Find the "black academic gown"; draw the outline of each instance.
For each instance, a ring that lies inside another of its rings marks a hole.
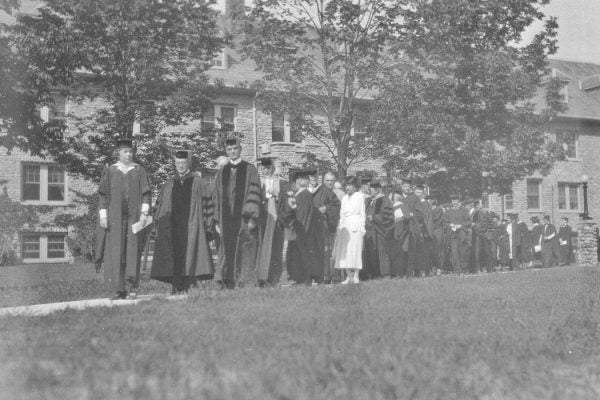
[[[366,225],[365,244],[367,256],[366,263],[361,271],[361,275],[366,279],[371,279],[391,275],[390,260],[388,250],[390,238],[393,234],[394,222],[394,214],[392,202],[383,194],[372,199],[366,209]]]
[[[320,276],[313,276],[313,266],[318,262],[317,255],[321,244],[317,240],[320,227],[317,213],[319,212],[314,206],[312,194],[307,189],[303,189],[295,194],[295,199],[296,205],[292,222],[295,239],[288,243],[287,263],[288,271],[288,278],[298,283],[311,284],[313,279],[319,281]]]

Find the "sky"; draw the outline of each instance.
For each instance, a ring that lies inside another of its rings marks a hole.
[[[559,48],[557,54],[552,57],[572,61],[591,62],[600,64],[600,0],[551,0],[550,4],[542,8],[546,15],[557,16],[559,25],[558,44]],[[531,26],[524,35],[524,42],[530,41],[534,34],[543,28],[542,22]],[[22,0],[24,11],[30,11],[38,1],[33,0]],[[217,0],[217,9],[224,6],[225,0]],[[251,4],[251,0],[243,0],[247,4]]]
[[[600,0],[551,0],[550,4],[546,5],[542,10],[546,15],[558,17],[558,44],[559,48],[556,54],[551,58],[557,58],[572,61],[590,62],[600,64]],[[543,24],[539,23],[531,26],[524,37],[525,41],[530,40],[536,32],[542,29]]]

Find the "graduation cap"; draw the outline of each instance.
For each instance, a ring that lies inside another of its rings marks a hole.
[[[314,169],[302,169],[294,172],[291,177],[293,182],[294,181],[300,178],[307,178],[311,175],[314,175],[318,172]]]
[[[402,183],[406,183],[411,184],[413,183],[412,179],[408,178],[404,177],[406,178],[400,178],[400,180]]]
[[[191,152],[188,150],[179,150],[175,152],[175,158],[180,159],[187,159],[191,158]]]
[[[271,167],[273,164],[273,159],[269,157],[262,157],[258,159],[258,163],[259,162],[261,166],[266,167]]]
[[[369,185],[372,188],[381,188],[382,186],[380,181],[378,180],[374,180],[370,182]]]
[[[346,185],[350,185],[354,186],[358,188],[359,184],[359,180],[357,177],[353,176],[348,176],[347,178],[346,176],[345,183]]]
[[[370,183],[372,180],[373,179],[369,178],[364,177],[366,178],[361,178],[360,183],[361,181],[361,185],[365,185],[370,184]]]
[[[415,188],[418,189],[424,190],[425,186],[421,183],[419,183],[415,185]]]
[[[507,216],[512,219],[516,219],[518,216],[518,214],[516,213],[510,212],[512,213],[507,213]]]
[[[449,196],[451,200],[459,200],[459,195],[457,194],[450,194],[450,196]]]
[[[240,141],[238,137],[232,136],[225,139],[225,145],[228,146],[235,146],[240,145]]]
[[[132,149],[133,149],[133,143],[132,139],[128,138],[120,138],[116,140],[116,147],[120,149],[121,148],[126,147]]]
[[[531,222],[534,223],[539,223],[540,220],[538,216],[534,216],[532,217],[531,218]]]

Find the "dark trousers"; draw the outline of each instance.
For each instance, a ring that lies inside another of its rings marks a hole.
[[[542,245],[541,253],[542,259],[542,264],[545,268],[553,266],[554,262],[555,262],[553,245],[551,241],[547,241],[549,242],[543,242]]]
[[[437,269],[443,269],[445,262],[445,242],[442,228],[434,229],[433,233],[432,242],[432,266]]]
[[[407,275],[408,257],[407,252],[403,248],[403,244],[398,240],[392,240],[389,247],[390,261],[390,273],[391,277],[404,277]]]
[[[567,243],[566,245],[561,245],[559,246],[560,250],[560,260],[561,264],[569,265],[570,263],[571,254],[570,247]]]
[[[454,271],[459,272],[463,272],[467,269],[469,262],[469,246],[467,234],[469,234],[463,229],[459,229],[450,233],[450,257],[452,266]]]

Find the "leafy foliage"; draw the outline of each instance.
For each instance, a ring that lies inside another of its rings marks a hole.
[[[475,2],[434,0],[430,1],[415,1],[401,11],[404,29],[392,50],[403,56],[387,79],[374,107],[375,139],[379,146],[381,155],[387,158],[389,166],[400,175],[411,174],[425,179],[437,171],[444,170],[447,189],[475,195],[483,190],[506,191],[513,182],[537,170],[547,171],[562,154],[556,145],[546,140],[545,133],[550,118],[565,107],[558,99],[559,82],[550,80],[543,85],[549,71],[547,57],[556,51],[556,20],[552,18],[546,20],[544,29],[527,46],[518,46],[522,33],[533,21],[545,19],[539,8],[548,0],[532,0],[517,2],[508,0]],[[534,106],[531,99],[540,90],[546,90],[546,106]]]
[[[379,76],[391,58],[384,48],[392,38],[398,26],[396,19],[399,9],[399,3],[374,0],[356,2],[345,0],[258,0],[245,18],[244,30],[246,35],[242,50],[245,56],[251,58],[264,74],[264,79],[254,83],[259,100],[266,110],[280,114],[289,113],[291,130],[300,132],[304,138],[317,141],[327,147],[341,175],[344,176],[351,165],[370,156],[367,140],[352,136],[352,126],[360,115],[368,115],[368,106],[359,100],[366,97],[381,84]]]
[[[51,155],[70,170],[91,178],[97,178],[102,167],[112,156],[114,137],[132,137],[134,122],[142,122],[144,130],[139,136],[138,159],[152,159],[161,164],[170,153],[166,150],[181,140],[179,132],[165,129],[198,119],[209,106],[212,92],[205,72],[213,55],[223,47],[227,40],[219,36],[216,11],[212,10],[208,1],[109,0],[100,2],[92,0],[54,0],[44,2],[35,15],[20,15],[19,24],[8,28],[7,46],[13,49],[12,60],[27,66],[22,76],[15,77],[15,81],[35,95],[35,105],[51,104],[56,94],[68,95],[77,102],[94,104],[96,113],[75,120],[75,129],[66,131],[65,123],[56,125],[53,136],[32,132],[22,133],[17,129],[10,131],[3,144],[21,147],[36,154]],[[25,109],[30,120],[37,110]],[[204,144],[209,147],[215,145],[205,140]]]
[[[19,257],[14,247],[15,237],[23,227],[30,226],[38,222],[37,214],[29,207],[21,205],[21,202],[10,200],[5,186],[1,195],[0,193],[0,265],[4,265],[15,262]]]

